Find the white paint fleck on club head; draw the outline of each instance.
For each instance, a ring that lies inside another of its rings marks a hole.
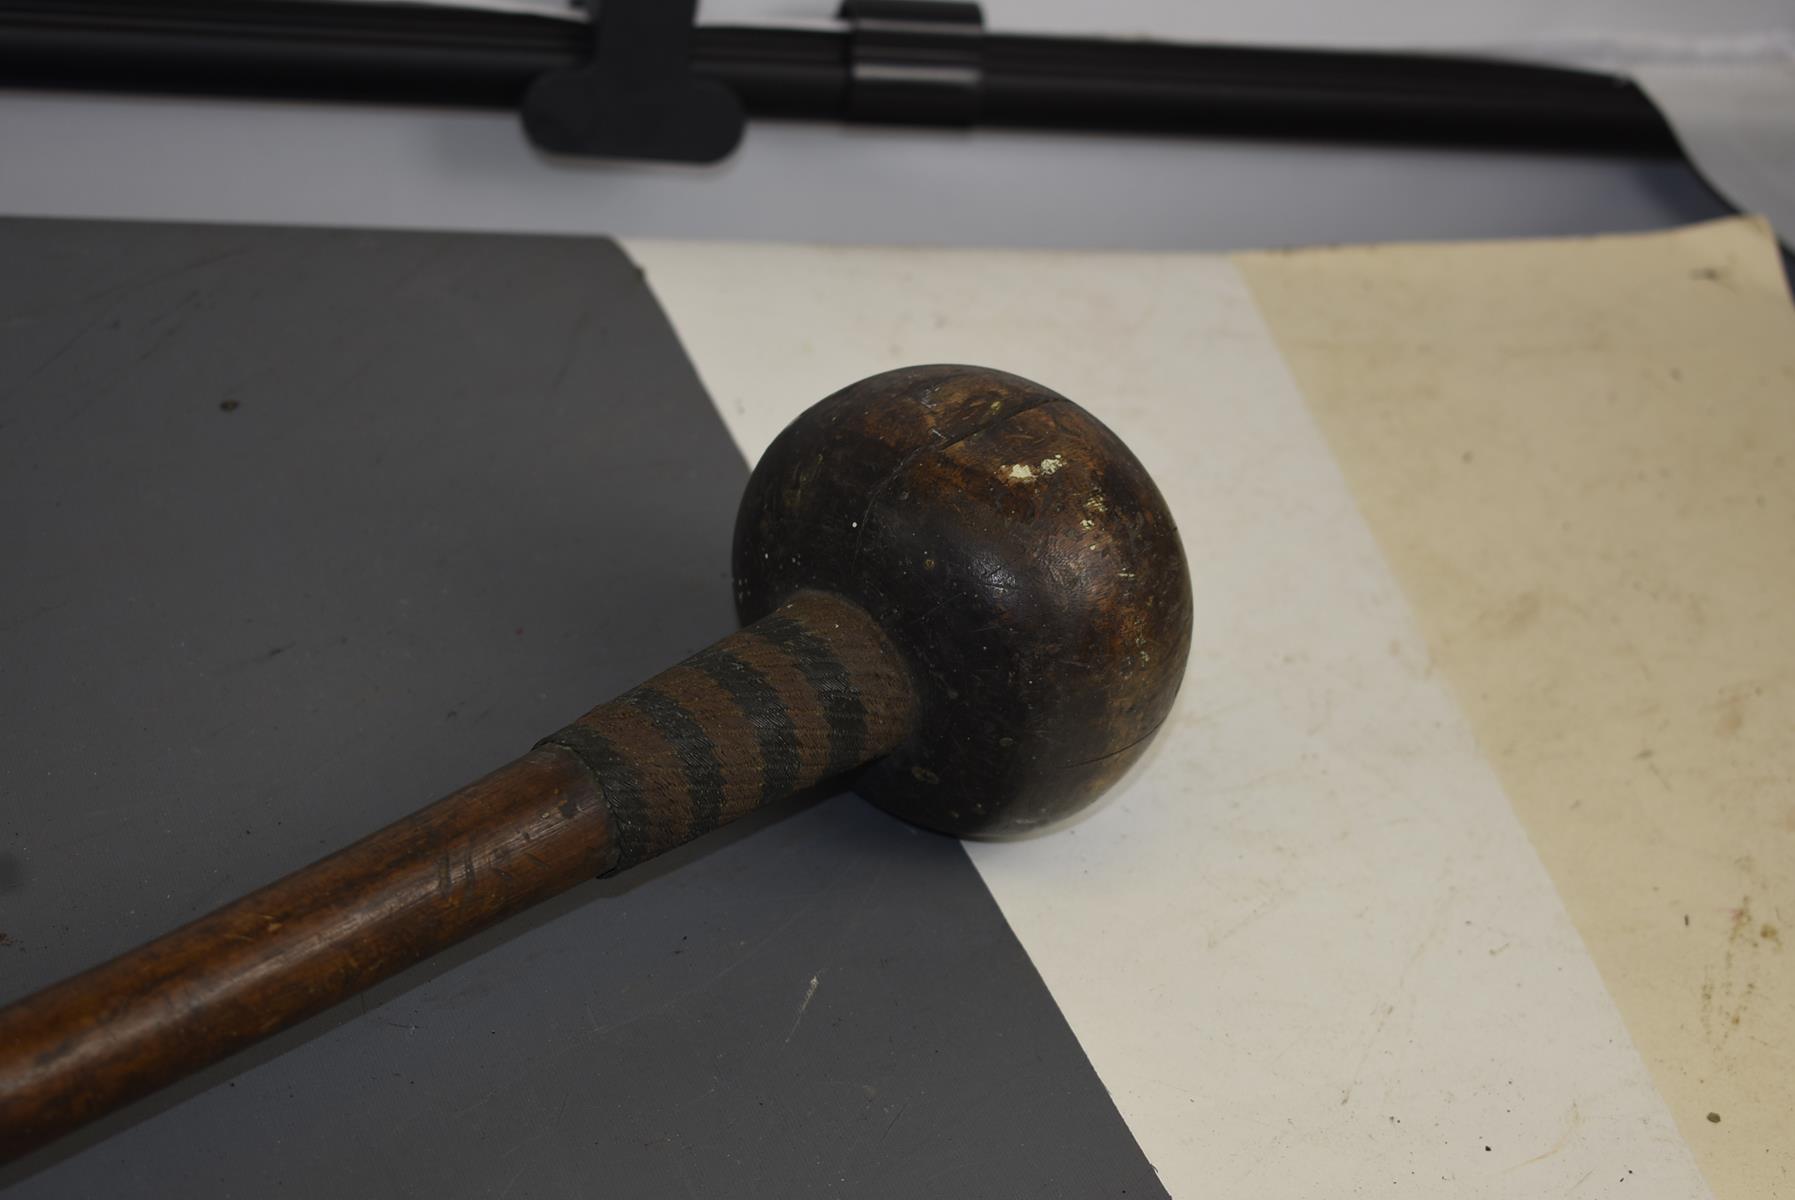
[[[1033,483],[1038,479],[1050,476],[1066,465],[1063,455],[1055,454],[1042,460],[1037,467],[1024,463],[1011,464],[1007,469],[1005,477],[1012,483]]]

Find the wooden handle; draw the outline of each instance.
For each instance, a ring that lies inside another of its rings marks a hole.
[[[355,844],[163,937],[0,1010],[0,1162],[9,1160],[330,1006],[510,915],[593,876],[627,868],[796,790],[889,753],[909,735],[915,706],[905,667],[871,618],[846,600],[813,591],[573,723],[505,767]]]

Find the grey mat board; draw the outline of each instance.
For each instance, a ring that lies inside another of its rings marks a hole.
[[[745,469],[634,266],[605,240],[11,221],[0,223],[0,883],[0,1001],[9,1000],[163,931],[416,807],[527,747],[538,735],[731,628],[726,543]],[[1157,1195],[1158,1183],[962,850],[844,796],[793,805],[620,879],[593,883],[6,1172],[7,1195]]]

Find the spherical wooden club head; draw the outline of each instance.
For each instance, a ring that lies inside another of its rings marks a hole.
[[[734,553],[737,606],[744,621],[758,620],[801,589],[840,593],[869,610],[908,662],[920,705],[914,734],[899,750],[870,766],[855,789],[894,814],[927,827],[962,835],[1015,835],[1060,821],[1091,802],[1135,761],[1168,714],[1187,661],[1191,619],[1190,581],[1177,531],[1157,488],[1131,452],[1097,420],[1064,397],[1020,377],[977,367],[942,365],[895,370],[856,383],[808,409],[777,438],[753,472],[736,524]]]

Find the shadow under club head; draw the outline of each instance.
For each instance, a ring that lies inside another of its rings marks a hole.
[[[911,673],[919,709],[911,738],[858,777],[855,790],[896,815],[929,828],[960,835],[1012,836],[1057,823],[1091,803],[1139,757],[1169,712],[1188,659],[1192,612],[1189,576],[1178,533],[1160,491],[1127,446],[1085,410],[1045,387],[1003,372],[958,364],[893,370],[855,383],[808,409],[778,436],[754,470],[738,515],[734,545],[735,598],[743,622],[758,620],[806,588],[835,592],[863,606],[902,654]]]

